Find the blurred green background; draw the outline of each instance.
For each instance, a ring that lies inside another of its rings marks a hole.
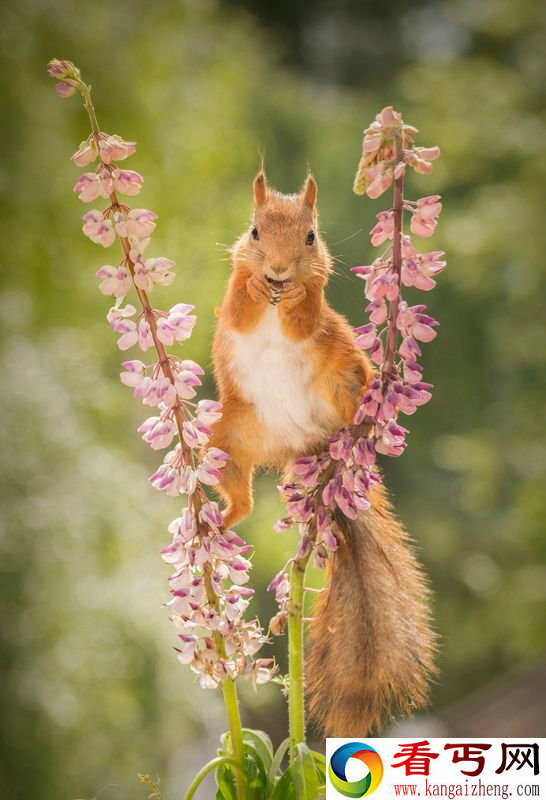
[[[251,210],[251,181],[263,152],[270,181],[283,191],[296,191],[310,166],[318,180],[322,230],[339,262],[328,291],[330,302],[355,324],[363,321],[362,287],[348,268],[371,260],[368,232],[384,203],[356,197],[350,190],[360,151],[361,131],[384,105],[393,104],[421,133],[418,144],[442,146],[432,176],[410,178],[412,195],[442,193],[446,207],[431,246],[447,250],[450,265],[426,300],[443,327],[425,353],[426,378],[436,385],[432,402],[409,420],[410,446],[403,458],[384,464],[398,511],[415,537],[434,586],[436,625],[442,636],[441,669],[425,734],[457,717],[461,736],[480,731],[463,713],[477,696],[485,709],[516,690],[517,708],[540,707],[540,697],[520,695],[544,665],[546,573],[545,561],[544,271],[545,5],[531,0],[484,0],[361,2],[226,2],[203,0],[72,3],[67,0],[10,0],[1,11],[3,134],[1,241],[2,410],[1,651],[1,785],[12,800],[70,800],[81,797],[134,798],[148,794],[135,780],[137,770],[161,774],[168,797],[179,796],[198,765],[214,754],[216,736],[226,727],[219,695],[198,689],[191,673],[173,658],[174,632],[163,609],[168,569],[157,555],[178,505],[146,486],[156,459],[134,432],[145,412],[118,381],[120,356],[105,317],[109,301],[97,292],[95,270],[112,257],[79,234],[84,207],[71,191],[79,172],[68,159],[89,130],[79,99],[59,100],[45,71],[50,57],[73,59],[93,86],[101,129],[139,141],[129,166],[143,172],[146,182],[137,203],[160,214],[152,254],[176,258],[178,280],[158,295],[159,303],[194,302],[199,326],[183,352],[209,366],[214,317],[230,268],[226,250],[245,227]],[[241,532],[256,545],[253,607],[266,625],[274,606],[264,587],[294,549],[295,537],[271,532],[279,508],[273,476],[262,476],[256,483],[257,507]],[[277,686],[244,693],[244,722],[268,729],[277,741],[284,736],[285,708]],[[516,735],[508,713],[489,722],[488,735]],[[545,735],[543,718],[519,734]],[[283,665],[285,641],[279,641],[276,652]]]

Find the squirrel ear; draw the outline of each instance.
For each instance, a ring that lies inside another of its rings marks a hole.
[[[315,209],[318,189],[317,184],[313,176],[309,174],[305,182],[301,195],[302,199],[302,203],[310,208],[314,211]]]
[[[255,206],[258,207],[264,204],[267,198],[268,191],[266,177],[263,169],[260,169],[253,182],[253,187]]]

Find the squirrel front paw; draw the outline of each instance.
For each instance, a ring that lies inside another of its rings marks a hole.
[[[271,287],[264,276],[252,275],[248,280],[246,284],[247,291],[250,297],[257,303],[271,302]]]
[[[282,292],[280,299],[281,304],[287,309],[291,309],[303,301],[308,294],[304,285],[300,283],[295,283],[290,281],[286,285]]]

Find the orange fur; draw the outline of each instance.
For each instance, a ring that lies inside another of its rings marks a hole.
[[[316,181],[309,175],[300,195],[283,195],[269,188],[262,170],[254,181],[255,210],[250,227],[233,247],[233,269],[219,316],[213,349],[215,372],[224,416],[214,427],[212,444],[231,454],[218,490],[226,500],[225,525],[232,526],[252,511],[252,478],[255,467],[269,464],[285,470],[298,455],[324,449],[329,436],[342,426],[351,423],[361,394],[374,372],[366,356],[356,347],[353,332],[345,319],[329,307],[323,293],[331,268],[331,258],[317,228]],[[311,714],[328,733],[342,737],[375,728],[386,709],[397,705],[404,710],[425,700],[426,678],[432,667],[433,636],[427,628],[426,588],[403,529],[393,517],[379,493],[373,510],[362,515],[357,525],[339,521],[344,534],[334,564],[328,591],[320,602],[311,634],[315,642],[310,660],[308,688]],[[409,604],[406,616],[411,632],[402,634],[405,601]],[[386,654],[396,646],[398,651],[389,666]],[[337,703],[330,701],[337,683]],[[339,670],[348,673],[339,683]]]

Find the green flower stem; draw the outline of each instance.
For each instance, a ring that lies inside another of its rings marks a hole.
[[[223,694],[229,721],[231,736],[231,745],[234,759],[244,768],[244,752],[240,713],[235,682],[230,677],[224,682],[223,689]],[[244,777],[237,771],[235,775],[238,800],[245,800],[246,792]]]
[[[304,581],[307,564],[309,559],[309,555],[303,558],[297,558],[293,561],[290,572],[290,579],[291,587],[288,617],[289,657],[289,717],[290,757],[291,763],[295,758],[297,745],[305,742],[304,684],[304,626],[303,622],[304,606]]]
[[[227,678],[223,685],[223,693],[231,735],[231,747],[233,756],[244,771],[244,751],[241,721],[236,687],[234,679]],[[209,604],[218,611],[219,607],[219,599],[213,590],[210,572],[210,565],[206,564],[204,570],[205,588]],[[237,770],[235,776],[237,795],[237,800],[246,800],[246,780],[244,774]],[[214,635],[214,641],[221,658],[226,659],[227,655],[223,637],[217,631]]]
[[[195,777],[187,792],[184,797],[184,800],[192,800],[199,786],[207,775],[214,769],[225,763],[235,769],[238,774],[240,773],[244,776],[243,767],[234,759],[225,756],[221,756],[214,759],[204,766]]]

